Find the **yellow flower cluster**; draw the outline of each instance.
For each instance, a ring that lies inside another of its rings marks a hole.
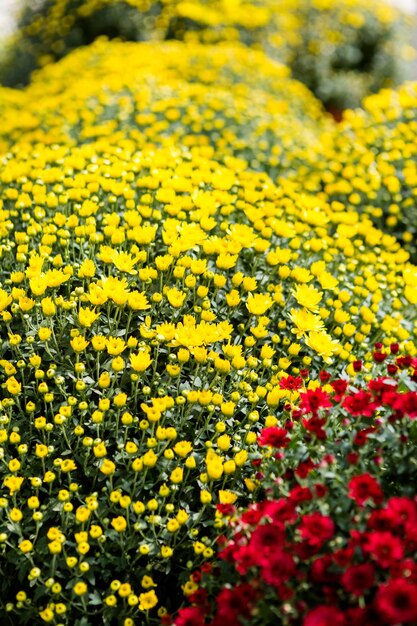
[[[417,101],[417,83],[409,83],[396,90],[383,90],[378,94],[368,97],[364,102],[364,109],[346,112],[344,122],[324,137],[318,152],[324,155],[329,167],[322,165],[317,180],[312,176],[309,181],[310,190],[323,188],[327,201],[340,201],[351,209],[366,213],[377,226],[397,236],[412,253],[416,255],[417,219],[416,201],[417,193],[417,123],[416,119]]]
[[[388,3],[372,0],[364,4],[361,0],[289,0],[285,2],[269,0],[42,0],[34,6],[32,2],[24,2],[19,31],[9,45],[11,58],[20,66],[23,80],[30,67],[41,67],[63,56],[76,47],[90,43],[97,37],[110,32],[123,39],[161,41],[169,39],[208,43],[239,41],[254,48],[263,49],[289,66],[295,77],[303,81],[327,105],[347,106],[357,105],[366,94],[396,82],[401,58],[409,54],[403,28],[404,17]],[[6,84],[15,84],[12,79]]]
[[[319,104],[303,85],[291,79],[286,68],[268,59],[264,54],[241,47],[207,47],[197,44],[168,43],[163,45],[149,44],[123,44],[100,41],[90,48],[80,49],[55,66],[47,66],[25,92],[24,102],[17,107],[12,97],[1,133],[4,141],[9,140],[15,151],[21,143],[85,143],[101,138],[113,143],[124,137],[131,139],[136,149],[151,144],[158,146],[175,146],[178,142],[201,153],[223,161],[231,156],[238,157],[255,169],[261,168],[274,175],[279,172],[288,174],[304,167],[305,154],[313,154],[319,133],[328,127]],[[243,72],[246,76],[245,85],[238,81]],[[128,66],[125,62],[126,54],[131,60]]]

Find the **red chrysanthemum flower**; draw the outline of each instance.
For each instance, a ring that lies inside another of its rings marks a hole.
[[[376,595],[375,603],[382,619],[392,625],[416,623],[417,617],[417,585],[410,582],[402,578],[389,581],[386,585],[380,586]]]
[[[240,521],[244,524],[252,525],[256,525],[261,519],[264,515],[264,508],[258,503],[250,506],[241,516]]]
[[[333,388],[335,393],[334,399],[336,402],[340,402],[346,391],[348,386],[348,381],[342,379],[338,379],[330,383]]]
[[[370,588],[373,586],[375,579],[375,570],[371,563],[362,563],[364,564],[354,565],[348,568],[344,573],[341,580],[343,587],[350,593],[356,596],[362,596],[365,590]]]
[[[285,528],[283,522],[275,522],[262,525],[257,527],[252,534],[250,541],[251,549],[258,551],[263,558],[265,558],[271,553],[276,550],[278,546],[284,542],[285,534]]]
[[[314,416],[308,419],[302,419],[302,423],[305,429],[309,432],[315,435],[317,439],[322,440],[326,439],[326,432],[323,427],[326,425],[326,418],[319,418],[318,416]]]
[[[231,515],[236,512],[236,507],[235,507],[231,504],[227,503],[223,504],[224,503],[218,503],[216,506],[217,511],[223,515]]]
[[[377,503],[383,502],[383,493],[376,479],[368,473],[366,473],[359,476],[355,476],[349,481],[348,486],[349,491],[348,494],[358,505],[362,506],[366,500],[370,499]]]
[[[372,400],[372,395],[368,392],[362,390],[353,394],[346,396],[343,401],[342,405],[351,415],[358,416],[372,416],[378,404]]]
[[[376,531],[370,533],[364,546],[365,551],[383,568],[387,568],[403,558],[404,554],[403,544],[399,538],[395,536],[390,532],[384,531]]]
[[[331,374],[328,372],[323,370],[319,372],[319,378],[321,382],[328,382],[331,378]]]
[[[295,472],[298,477],[303,479],[307,477],[310,472],[316,467],[316,464],[312,461],[311,457],[305,461],[300,462]]]
[[[303,381],[301,377],[294,377],[290,375],[287,377],[283,377],[279,382],[279,386],[281,389],[292,390],[296,390],[300,389],[303,385]]]
[[[386,353],[379,351],[374,351],[373,354],[373,358],[376,363],[381,363],[386,359],[388,355]]]
[[[274,427],[264,428],[258,438],[258,444],[261,446],[269,446],[277,448],[286,448],[289,442],[288,433],[286,429],[273,426]]]
[[[405,369],[409,368],[412,364],[412,357],[408,355],[404,356],[401,356],[396,358],[396,363],[400,368],[401,369]]]
[[[386,507],[386,511],[392,520],[393,527],[397,527],[405,524],[417,526],[417,504],[412,500],[406,497],[393,497],[388,500]]]
[[[317,512],[307,515],[303,516],[299,529],[302,537],[311,547],[320,547],[327,541],[333,537],[335,531],[335,527],[332,519],[329,517]]]
[[[309,487],[304,487],[300,485],[297,485],[291,489],[289,497],[293,503],[299,503],[312,500],[312,493]]]
[[[300,402],[300,407],[304,412],[308,413],[312,413],[314,416],[321,409],[330,408],[332,405],[328,393],[324,391],[320,388],[314,389],[309,389],[304,393],[300,394],[301,401]]]

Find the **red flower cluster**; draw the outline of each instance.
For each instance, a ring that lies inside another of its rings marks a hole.
[[[210,616],[207,610],[207,594],[194,595],[193,599],[199,606],[183,609],[175,622],[175,626],[241,626],[270,601],[286,610],[290,602],[294,608],[294,623],[306,626],[347,626],[351,622],[358,626],[412,624],[417,624],[417,501],[404,497],[392,497],[382,506],[367,510],[364,518],[354,516],[347,530],[343,528],[343,519],[334,514],[334,519],[317,511],[303,514],[298,491],[285,498],[261,502],[249,508],[236,523],[234,537],[219,554],[220,558],[232,565],[231,579],[235,584],[225,586],[217,593],[215,609]],[[364,474],[365,484],[372,485],[370,491],[382,494],[378,486]],[[314,495],[309,492],[302,501],[310,501]],[[361,493],[359,501],[364,501]],[[311,597],[315,606],[311,607]]]
[[[331,380],[331,375],[324,371],[318,376],[323,387],[306,388],[307,371],[280,379],[280,388],[299,392],[298,405],[284,404],[279,425],[262,429],[258,437],[259,457],[252,459],[255,479],[259,480],[267,499],[250,506],[236,519],[236,509],[230,505],[218,505],[218,515],[223,513],[229,525],[229,538],[218,553],[222,565],[196,577],[202,586],[188,599],[195,605],[182,610],[175,621],[175,626],[240,626],[251,623],[262,626],[283,622],[296,626],[406,626],[417,626],[417,501],[415,485],[417,479],[412,442],[417,438],[417,390],[417,358],[399,355],[396,343],[386,353],[378,343],[373,354],[376,369],[383,368],[384,375],[365,382],[360,373],[354,382],[343,379]],[[363,364],[357,362],[353,369],[360,372]],[[275,448],[277,452],[263,451],[264,447]]]

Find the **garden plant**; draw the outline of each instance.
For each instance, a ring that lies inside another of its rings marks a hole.
[[[239,513],[233,504],[217,504],[217,516],[225,530],[218,562],[206,564],[192,575],[186,592],[192,606],[181,610],[175,621],[178,626],[193,626],[248,623],[257,625],[301,623],[305,626],[360,624],[415,624],[417,619],[415,596],[417,590],[416,543],[417,506],[415,495],[416,466],[414,460],[417,408],[417,359],[398,354],[399,344],[394,344],[387,350],[376,345],[373,364],[364,369],[361,360],[355,363],[353,377],[334,378],[328,370],[321,371],[317,379],[311,379],[307,370],[297,377],[288,376],[281,378],[280,387],[288,395],[283,400],[282,420],[270,417],[258,437],[258,458],[252,461],[258,486],[258,501]],[[286,401],[291,393],[292,406]]]

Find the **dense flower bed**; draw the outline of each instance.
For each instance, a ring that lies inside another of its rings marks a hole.
[[[415,496],[416,467],[414,462],[417,408],[417,360],[397,355],[398,345],[393,345],[383,358],[375,356],[375,360],[384,363],[373,368],[374,379],[360,373],[361,363],[354,365],[358,373],[355,379],[335,378],[323,370],[313,384],[300,377],[283,377],[279,383],[283,390],[291,389],[293,396],[280,415],[261,431],[258,441],[261,453],[253,463],[264,498],[237,515],[235,506],[219,504],[216,510],[229,539],[224,538],[219,562],[206,565],[192,576],[187,594],[193,606],[181,610],[175,621],[176,626],[231,625],[268,625],[276,621],[281,624],[311,626],[391,624],[415,624],[417,620],[415,597],[417,590],[417,504]],[[163,623],[171,623],[167,615]]]
[[[258,428],[286,394],[278,383],[286,371],[295,376],[306,364],[318,373],[323,362],[334,362],[334,371],[361,358],[371,362],[374,342],[383,331],[388,342],[399,340],[414,355],[415,315],[405,304],[415,291],[416,271],[396,242],[350,213],[346,214],[310,198],[276,186],[264,175],[242,170],[241,162],[231,160],[227,168],[212,160],[170,150],[133,153],[131,139],[112,149],[104,140],[77,148],[40,147],[5,158],[1,174],[2,224],[1,308],[6,337],[1,346],[3,453],[8,470],[3,482],[2,533],[5,574],[2,584],[2,601],[12,601],[12,571],[21,572],[21,603],[16,608],[33,621],[41,608],[41,618],[51,619],[57,605],[62,624],[92,613],[129,618],[162,602],[175,604],[175,597],[166,580],[211,554],[216,524],[213,505],[252,497],[249,459]],[[119,581],[129,600],[116,600]],[[151,586],[163,583],[156,591],[141,587],[142,581]],[[114,571],[123,573],[122,580],[114,582]]]
[[[344,122],[324,137],[318,152],[326,155],[326,162],[316,160],[322,170],[316,183],[310,177],[310,188],[322,188],[328,200],[336,200],[366,213],[381,228],[395,235],[416,258],[417,214],[416,207],[417,185],[417,156],[416,127],[417,83],[408,83],[396,90],[385,90],[364,100],[364,108],[346,112]],[[331,163],[330,169],[323,163]]]
[[[42,0],[38,3],[24,2],[19,31],[10,44],[9,58],[3,61],[2,82],[13,86],[21,82],[27,82],[31,71],[63,56],[75,48],[90,43],[100,35],[138,41],[175,39],[213,43],[221,41],[239,41],[247,45],[263,49],[289,66],[295,77],[303,81],[328,106],[344,107],[358,105],[364,96],[384,86],[389,86],[398,81],[401,65],[410,52],[406,45],[405,18],[389,4],[376,0],[364,3],[360,0],[341,0],[334,2],[319,0],[289,0],[285,2],[270,0],[249,0],[243,1],[215,0]]]
[[[24,92],[0,88],[0,388],[0,622],[14,626],[50,623],[56,626],[129,626],[171,621],[186,594],[194,604],[176,617],[177,626],[202,623],[263,626],[279,619],[285,624],[329,624],[413,623],[415,612],[408,599],[415,590],[415,441],[417,346],[417,268],[399,241],[374,225],[367,205],[381,200],[359,169],[351,181],[364,194],[358,198],[343,186],[349,172],[347,142],[367,114],[383,120],[393,150],[389,161],[406,159],[404,190],[394,186],[395,170],[384,168],[384,142],[368,147],[368,132],[356,138],[352,153],[365,151],[370,173],[394,193],[404,192],[404,211],[412,195],[414,152],[398,139],[413,133],[410,87],[398,92],[397,124],[384,92],[368,102],[368,114],[350,113],[339,137],[314,96],[279,64],[239,43],[111,43],[104,39],[38,71]],[[178,10],[204,40],[223,35],[198,26],[193,3],[139,4],[155,16]],[[246,4],[224,13],[225,30],[245,31]],[[53,21],[32,23],[34,36],[51,27],[75,3],[51,2]],[[221,533],[229,533],[221,566],[211,564]],[[85,19],[106,5],[101,0],[82,4]],[[360,29],[360,18],[349,1],[350,26]],[[70,33],[73,23],[63,20],[60,36]],[[326,2],[314,5],[316,11],[330,11]],[[228,5],[214,3],[212,17]],[[402,613],[395,598],[404,598]]]
[[[191,147],[200,147],[203,154],[212,154],[218,161],[233,156],[245,159],[247,165],[271,174],[298,175],[306,168],[306,154],[314,157],[319,136],[331,127],[319,104],[304,85],[290,78],[287,68],[268,59],[263,53],[228,45],[214,47],[175,42],[164,44],[131,44],[102,41],[90,47],[78,50],[56,65],[49,66],[38,74],[17,107],[12,100],[0,133],[15,152],[21,143],[50,143],[62,142],[79,144],[103,137],[110,143],[118,142],[121,136],[131,138],[138,149],[148,144],[160,146],[181,144]],[[312,161],[310,168],[318,168]]]

